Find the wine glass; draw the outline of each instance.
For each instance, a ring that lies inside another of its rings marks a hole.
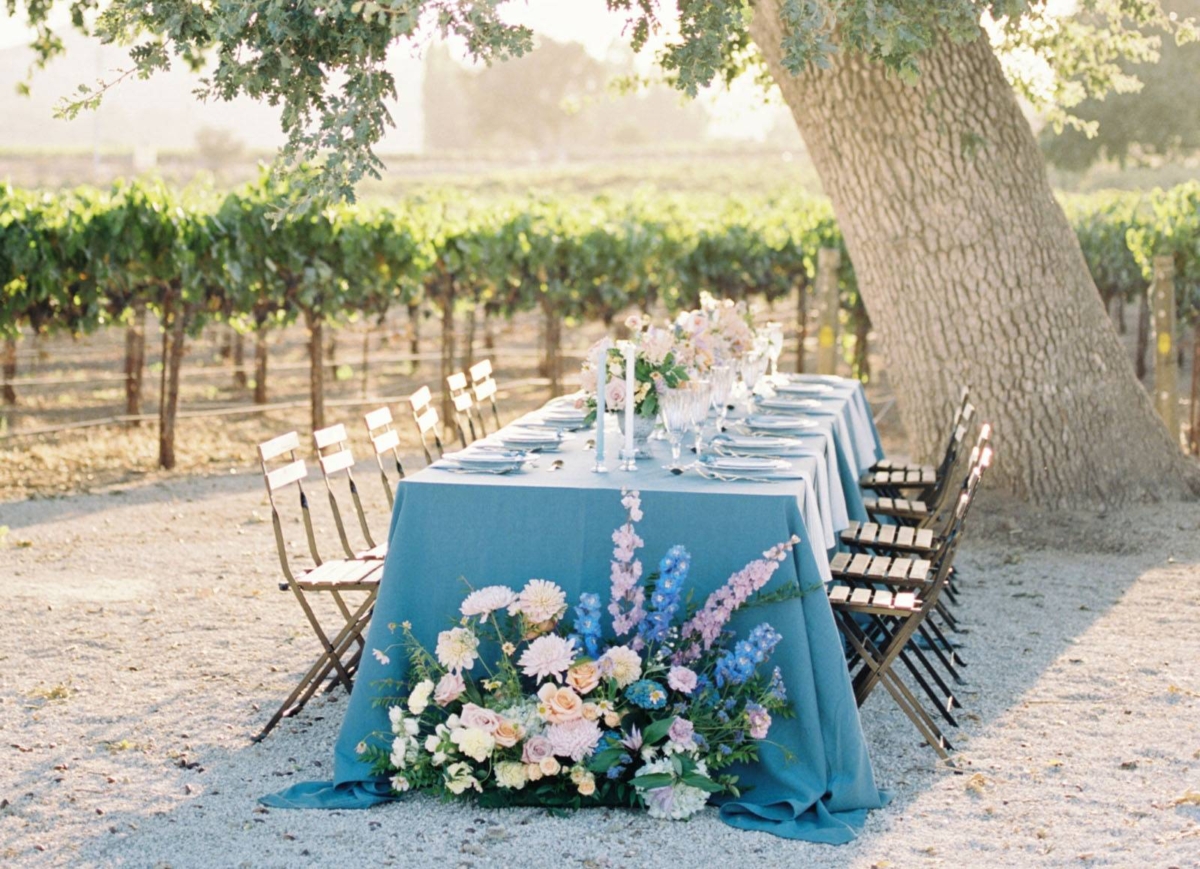
[[[694,447],[698,459],[702,455],[703,431],[707,420],[712,394],[712,381],[708,379],[691,379],[687,384],[691,393],[692,399],[690,411],[694,437]]]
[[[691,390],[685,387],[660,389],[658,397],[662,421],[672,450],[672,463],[664,467],[676,473],[683,472],[680,463],[682,438],[687,429],[692,423],[692,405],[694,400]]]
[[[741,366],[741,375],[746,391],[747,415],[753,412],[753,402],[756,388],[766,372],[767,360],[766,354],[758,349],[750,351],[743,359]]]
[[[733,366],[727,364],[713,365],[709,372],[709,377],[711,385],[711,405],[717,412],[717,431],[723,430],[729,403],[735,383],[737,374]]]
[[[781,382],[778,373],[778,362],[784,346],[784,337],[782,323],[771,321],[766,324],[767,350],[767,356],[769,360],[769,372],[768,379],[770,383],[775,384]]]

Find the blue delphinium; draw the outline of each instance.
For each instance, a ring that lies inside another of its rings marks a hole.
[[[785,703],[787,699],[786,687],[779,667],[775,667],[772,676],[769,688],[772,698]]]
[[[659,709],[666,705],[667,692],[661,685],[654,681],[645,679],[635,682],[626,689],[626,697],[633,704],[644,709]]]
[[[661,560],[659,566],[659,577],[650,598],[646,617],[639,626],[639,635],[645,643],[655,643],[664,641],[680,606],[682,588],[687,578],[691,557],[685,548],[677,545],[671,548]]]
[[[757,666],[765,661],[782,638],[769,624],[763,623],[753,629],[747,638],[739,641],[718,660],[715,670],[715,675],[718,688],[728,684],[742,684],[752,677]]]
[[[575,616],[575,633],[570,636],[576,641],[576,646],[584,650],[589,657],[595,658],[599,656],[599,642],[601,633],[600,600],[598,595],[591,593],[582,593],[579,599],[579,604],[574,608]]]

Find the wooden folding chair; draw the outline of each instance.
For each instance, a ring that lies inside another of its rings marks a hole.
[[[352,472],[354,459],[347,442],[347,434],[344,425],[339,424],[313,432],[313,439],[319,464],[327,491],[328,499],[340,540],[347,557],[361,559],[385,558],[387,550],[387,543],[376,544],[371,533]],[[368,548],[364,550],[355,550],[350,544],[343,520],[341,511],[334,492],[332,478],[339,473],[344,473],[348,483],[348,488],[357,516],[361,532]]]
[[[428,438],[431,434],[439,457],[443,456],[443,446],[438,431],[440,420],[438,413],[432,402],[432,394],[428,386],[423,386],[409,398],[414,420],[417,426],[427,464],[434,462]]]
[[[899,660],[946,719],[955,724],[949,709],[956,703],[924,655],[919,645],[911,642],[930,617],[949,576],[967,515],[982,475],[991,460],[990,448],[982,454],[958,500],[944,546],[936,553],[934,561],[883,556],[839,554],[834,560],[835,581],[828,593],[835,617],[851,649],[849,667],[856,670],[853,679],[856,701],[861,707],[875,686],[881,683],[933,748],[944,758],[952,747],[936,723],[892,667]],[[916,657],[944,694],[940,696],[909,656]]]
[[[959,461],[956,455],[956,460],[940,478],[938,483],[927,496],[908,498],[890,495],[880,495],[876,497],[864,497],[863,503],[868,515],[874,519],[885,517],[898,524],[935,528],[944,527],[948,520],[948,512],[953,506],[952,494],[956,491],[952,481],[962,472],[958,470]],[[990,443],[992,428],[989,423],[982,423],[975,445],[966,462],[968,468],[973,465],[981,453]]]
[[[321,645],[323,651],[255,739],[263,739],[283,717],[291,717],[301,710],[327,677],[332,675],[331,688],[341,683],[349,692],[364,645],[362,635],[369,621],[377,592],[383,562],[379,560],[323,560],[318,551],[307,498],[301,481],[307,477],[306,464],[295,457],[299,442],[297,432],[291,432],[257,446],[272,513],[272,521],[280,564],[286,581],[279,584],[280,590],[293,592]],[[309,549],[315,566],[306,570],[293,570],[289,563],[276,494],[292,484],[296,487]],[[343,624],[332,636],[324,629],[307,596],[320,592],[328,593],[342,616]],[[362,593],[362,601],[353,607],[344,595]],[[286,455],[286,463],[270,471],[268,463]]]
[[[898,495],[898,489],[921,489],[927,491],[946,479],[961,452],[961,445],[975,410],[969,399],[969,388],[964,387],[950,430],[950,436],[941,461],[937,467],[901,463],[885,458],[871,467],[860,479],[860,487],[868,489],[881,489],[885,495]]]
[[[398,451],[399,437],[392,426],[393,419],[390,409],[385,406],[365,415],[365,421],[369,437],[373,446],[379,468],[381,481],[388,501],[389,509],[394,506],[394,498],[393,485],[389,479],[385,465],[384,454],[390,451],[399,479],[404,480],[405,474]]]
[[[468,387],[467,376],[462,371],[449,375],[446,381],[455,410],[456,424],[460,442],[465,446],[474,441],[477,437],[473,411],[474,405],[472,394]],[[469,431],[470,437],[469,441],[467,435]]]
[[[483,404],[485,400],[490,403],[496,431],[502,427],[496,399],[498,388],[493,376],[493,368],[490,360],[484,360],[475,364],[469,369],[478,417],[482,427],[483,424]]]

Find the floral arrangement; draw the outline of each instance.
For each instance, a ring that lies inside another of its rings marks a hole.
[[[411,666],[406,681],[384,680],[399,695],[378,701],[388,707],[390,731],[366,738],[357,748],[378,775],[388,777],[395,793],[421,788],[450,797],[474,796],[488,806],[535,805],[562,808],[596,805],[642,806],[655,818],[684,819],[699,811],[713,794],[739,795],[736,776],[724,771],[735,762],[757,760],[759,743],[768,737],[774,716],[790,714],[780,670],[765,667],[781,636],[765,622],[738,640],[727,625],[735,610],[782,597],[762,590],[797,539],[776,546],[735,574],[696,608],[683,595],[692,564],[686,549],[676,545],[661,559],[658,570],[643,581],[636,524],[643,517],[638,492],[621,492],[627,520],[614,532],[610,600],[603,612],[599,595],[583,593],[571,608],[561,587],[544,579],[531,579],[519,592],[498,584],[470,592],[462,603],[460,623],[440,633],[432,653],[415,640],[408,625],[400,625]],[[385,663],[389,649],[373,651]]]
[[[679,313],[674,324],[674,330],[682,350],[680,354],[682,363],[706,370],[715,364],[733,363],[755,348],[756,336],[753,323],[753,309],[744,301],[735,302],[730,299],[718,299],[706,292],[701,292],[700,309]]]
[[[672,388],[689,379],[688,369],[678,358],[679,347],[673,330],[653,326],[649,318],[637,314],[629,317],[625,323],[632,331],[631,339],[636,345],[634,412],[639,416],[650,419],[656,418],[659,412],[658,387]],[[606,376],[605,407],[608,412],[623,412],[627,400],[626,363],[623,351],[618,347],[609,347],[605,360],[608,367]],[[596,403],[596,370],[599,360],[601,344],[596,344],[591,348],[581,368],[580,377],[583,393],[576,405],[589,411],[584,423],[591,425],[595,421]]]

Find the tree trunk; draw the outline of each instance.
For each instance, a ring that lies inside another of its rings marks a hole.
[[[473,305],[468,315],[467,330],[463,352],[463,370],[468,371],[475,364],[474,355],[474,348],[477,329],[478,312],[479,306]]]
[[[145,362],[145,330],[147,315],[147,308],[145,302],[135,302],[133,319],[126,329],[125,382],[126,399],[125,414],[133,416],[140,415]],[[140,425],[140,421],[132,421],[131,425],[136,426]]]
[[[448,285],[445,289],[445,295],[441,300],[442,338],[440,352],[440,391],[442,398],[440,414],[446,437],[450,438],[454,429],[455,410],[446,380],[452,374],[455,361],[455,336],[454,305],[455,289],[452,282],[443,278]]]
[[[750,30],[795,118],[834,209],[855,267],[858,284],[885,350],[904,421],[918,457],[930,461],[944,445],[947,424],[963,385],[969,385],[982,417],[994,424],[997,457],[991,477],[1011,494],[1049,506],[1085,501],[1115,502],[1145,493],[1182,494],[1194,485],[1196,474],[1173,443],[1136,379],[1084,261],[1078,240],[1052,194],[1037,144],[985,35],[963,45],[944,40],[921,57],[921,76],[911,87],[857,52],[837,55],[827,70],[809,69],[794,77],[782,66],[782,0],[757,0]]]
[[[411,372],[415,373],[419,367],[421,361],[417,358],[420,352],[420,308],[418,303],[407,303],[408,324],[409,352],[412,357],[410,364]]]
[[[326,359],[328,367],[328,375],[331,380],[336,382],[338,369],[338,365],[336,360],[337,346],[337,334],[332,329],[326,342]]]
[[[181,368],[184,347],[187,316],[187,306],[177,299],[169,307],[170,316],[164,316],[164,350],[163,393],[160,399],[160,430],[159,463],[162,468],[170,470],[176,466],[175,441],[176,421],[178,409]]]
[[[3,403],[10,406],[17,404],[17,395],[12,381],[15,379],[17,371],[17,337],[10,337],[5,339],[2,365],[3,371],[2,376],[3,382],[2,391]]]
[[[268,352],[267,327],[263,325],[258,327],[255,334],[255,374],[254,403],[260,405],[266,404],[268,400],[267,382]]]
[[[1139,305],[1135,357],[1135,373],[1138,380],[1142,381],[1147,373],[1147,366],[1146,359],[1149,346],[1150,322],[1151,313],[1149,302],[1149,289],[1139,295]]]
[[[305,310],[305,316],[309,334],[311,424],[314,432],[325,427],[324,400],[324,379],[325,367],[323,359],[323,317],[310,310]]]
[[[247,387],[248,381],[245,365],[245,335],[238,330],[233,337],[233,345],[234,387],[242,391]]]
[[[494,330],[495,316],[491,310],[485,308],[484,315],[484,348],[490,352],[494,351],[495,347],[495,328]]]

